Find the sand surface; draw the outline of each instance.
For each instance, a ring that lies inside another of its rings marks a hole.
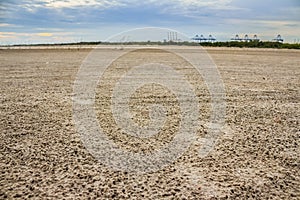
[[[0,199],[48,198],[52,199],[88,199],[222,199],[299,199],[300,195],[300,89],[300,51],[292,50],[220,48],[207,48],[208,53],[217,65],[225,85],[227,106],[226,113],[226,124],[222,130],[223,132],[213,150],[204,158],[197,156],[197,150],[201,145],[201,140],[196,140],[184,154],[170,165],[156,172],[141,174],[114,170],[95,159],[85,147],[75,129],[72,104],[73,86],[79,67],[91,50],[87,49],[40,49],[0,49]],[[149,119],[149,111],[145,105],[150,103],[160,103],[167,107],[168,119],[161,133],[149,139],[138,140],[119,131],[114,131],[117,126],[109,109],[111,104],[109,100],[111,89],[124,69],[116,63],[106,73],[107,81],[102,86],[98,86],[95,105],[99,122],[105,124],[108,137],[125,150],[136,152],[150,152],[170,142],[177,130],[180,108],[173,94],[158,86],[153,87],[154,97],[147,87],[142,88],[131,98],[130,109],[135,115],[135,122],[143,127]],[[210,96],[202,79],[195,76],[192,68],[187,67],[183,72],[194,87],[199,101],[201,113],[197,136],[200,138],[206,134],[210,107]],[[171,60],[180,67],[186,65],[176,58],[168,58],[168,54],[159,51],[154,54],[157,61]],[[138,63],[139,54],[146,54],[142,51],[117,61],[126,65]],[[104,47],[98,51],[108,52],[122,51],[122,48]],[[153,52],[146,52],[153,57]]]

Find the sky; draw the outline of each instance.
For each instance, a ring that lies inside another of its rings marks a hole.
[[[300,42],[300,0],[147,0],[143,1],[135,0],[0,0],[0,45],[19,44],[42,43],[81,42],[82,41],[104,41],[116,34],[123,32],[124,36],[122,40],[135,41],[135,31],[125,32],[128,30],[139,30],[138,34],[142,34],[142,39],[149,40],[160,40],[167,39],[167,35],[168,29],[176,31],[186,36],[183,40],[202,34],[206,37],[211,34],[219,41],[224,41],[229,40],[237,34],[242,37],[247,33],[251,39],[255,33],[261,39],[266,41],[271,40],[280,34],[285,41],[291,43]],[[160,34],[148,28],[142,29],[145,27],[155,27],[160,30]]]

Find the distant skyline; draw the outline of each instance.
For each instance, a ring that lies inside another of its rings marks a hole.
[[[271,40],[279,34],[281,34],[285,41],[291,43],[300,42],[300,0],[188,0],[150,0],[146,1],[130,0],[62,0],[0,0],[0,45],[15,44],[46,43],[76,42],[85,41],[103,41],[111,36],[127,30],[145,27],[158,27],[176,30],[191,38],[197,35],[203,34],[204,36],[213,35],[219,41],[226,41],[238,34],[242,37],[247,33],[251,38],[255,33],[261,39],[266,41]],[[151,38],[149,32],[145,30],[145,38]],[[167,33],[159,39],[167,39]]]

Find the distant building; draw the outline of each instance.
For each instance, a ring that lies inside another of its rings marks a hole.
[[[235,37],[231,38],[231,41],[233,41],[246,42],[259,41],[261,40],[258,38],[256,34],[252,37],[254,38],[249,38],[249,35],[247,34],[245,34],[244,38],[240,38],[238,34],[236,34]]]
[[[216,38],[211,35],[210,34],[207,38],[202,35],[198,36],[200,35],[196,35],[196,36],[192,38],[193,41],[201,43],[202,42],[211,42],[212,43],[216,41]]]
[[[167,35],[168,39],[167,38],[168,42],[178,42],[179,41],[178,38],[178,33],[176,32],[168,32],[168,37]]]
[[[275,39],[273,39],[273,41],[283,43],[284,39],[282,38],[280,34],[279,33]]]

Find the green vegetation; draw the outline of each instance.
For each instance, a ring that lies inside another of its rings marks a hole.
[[[278,43],[280,42],[266,42],[258,41],[244,42],[232,41],[230,42],[224,42],[206,43],[201,43],[201,46],[221,47],[231,47],[250,48],[269,48],[286,49],[300,49],[300,44]]]
[[[84,45],[134,45],[169,45],[190,46],[198,46],[219,47],[229,47],[250,48],[267,48],[288,49],[300,49],[300,44],[291,44],[287,43],[271,42],[254,41],[248,42],[233,41],[223,42],[213,42],[215,43],[208,42],[198,43],[186,41],[182,42],[154,42],[150,41],[144,42],[118,42],[114,43],[106,42],[102,42],[98,41],[100,42],[88,42],[70,43],[48,44],[40,44],[18,45],[12,45],[15,46],[58,46],[75,45],[79,46]]]

